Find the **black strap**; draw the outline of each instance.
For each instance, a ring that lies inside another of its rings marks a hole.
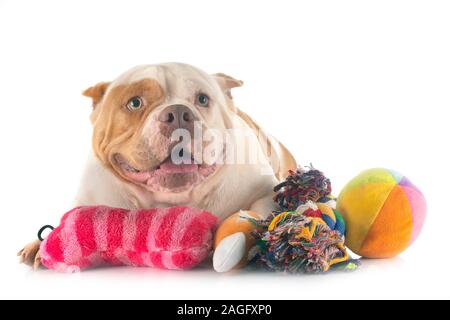
[[[40,229],[37,234],[39,240],[41,241],[45,240],[42,237],[42,233],[47,229],[55,230],[54,229],[54,227],[50,225],[46,225],[41,228]]]

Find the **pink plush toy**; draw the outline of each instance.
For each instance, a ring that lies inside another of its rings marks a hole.
[[[217,223],[217,217],[208,212],[189,207],[176,207],[164,209],[130,210],[114,208],[103,206],[86,206],[73,209],[64,215],[59,226],[51,232],[47,238],[42,242],[40,249],[42,264],[48,268],[64,272],[73,272],[104,264],[119,265],[146,266],[167,269],[189,269],[201,263],[208,255],[212,247],[213,236]]]

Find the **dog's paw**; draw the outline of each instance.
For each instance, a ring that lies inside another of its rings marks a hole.
[[[21,250],[19,251],[17,255],[19,256],[20,262],[30,266],[32,266],[36,269],[38,268],[41,262],[40,253],[39,255],[39,250],[41,242],[40,240],[35,240],[27,245]]]
[[[34,262],[33,264],[33,268],[34,270],[38,270],[41,266],[41,260],[40,251],[38,251],[35,256]]]

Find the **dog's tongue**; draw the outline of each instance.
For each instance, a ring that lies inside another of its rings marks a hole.
[[[198,169],[198,165],[196,164],[175,164],[170,160],[168,160],[160,165],[160,170],[164,172],[165,173],[169,173],[173,174],[176,173],[187,173],[194,172]]]

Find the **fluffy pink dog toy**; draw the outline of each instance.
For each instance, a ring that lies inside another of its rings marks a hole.
[[[189,269],[201,263],[208,255],[212,247],[213,235],[218,221],[216,217],[208,212],[189,207],[176,207],[164,209],[130,210],[114,208],[103,206],[86,206],[73,209],[64,215],[59,226],[51,232],[47,238],[42,242],[40,249],[42,264],[48,268],[64,272],[74,272],[103,264],[118,265],[144,266],[168,269]]]

